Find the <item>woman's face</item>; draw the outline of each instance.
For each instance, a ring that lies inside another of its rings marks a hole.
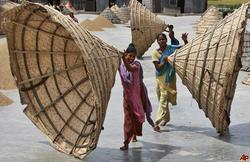
[[[127,53],[125,57],[125,59],[126,59],[128,63],[132,63],[135,59],[136,55],[135,53]]]
[[[160,35],[157,40],[158,43],[160,47],[165,47],[167,42],[167,39],[162,35]]]

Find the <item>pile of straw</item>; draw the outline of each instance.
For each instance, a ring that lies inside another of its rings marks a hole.
[[[104,17],[100,15],[96,17],[93,21],[94,24],[100,27],[105,28],[115,28],[115,26],[108,20]]]
[[[4,95],[0,92],[0,106],[7,106],[13,103],[13,101]]]
[[[83,21],[79,24],[88,30],[91,31],[103,31],[103,29],[101,28],[102,27],[96,24],[95,23],[94,21],[87,19]]]

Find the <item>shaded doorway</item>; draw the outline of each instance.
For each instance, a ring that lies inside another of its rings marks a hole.
[[[180,12],[183,13],[184,13],[185,4],[185,0],[178,0],[177,6],[180,7]]]
[[[153,12],[158,13],[162,12],[161,11],[161,0],[154,0],[153,3]]]
[[[116,4],[116,0],[109,0],[109,7],[111,7]]]
[[[86,0],[85,12],[86,11],[96,11],[96,1],[94,0]]]

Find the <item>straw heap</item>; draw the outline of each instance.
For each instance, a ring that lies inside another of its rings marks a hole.
[[[0,92],[0,106],[7,106],[13,103],[13,101],[4,95]]]
[[[101,27],[106,28],[114,28],[115,26],[108,20],[104,17],[100,15],[96,17],[93,21],[94,24]]]
[[[91,20],[87,19],[83,21],[79,24],[88,30],[91,31],[103,31],[103,29],[99,26],[95,24],[96,23]]]
[[[180,49],[174,54],[169,57],[169,61],[173,64],[177,72],[184,83],[197,101],[200,107],[205,113],[219,133],[224,134],[227,130],[230,123],[230,114],[231,106],[236,86],[236,81],[240,67],[240,61],[243,51],[243,47],[244,35],[247,18],[247,11],[248,5],[243,3],[242,7],[224,19],[202,34],[198,36],[185,46]]]
[[[155,40],[157,35],[163,31],[167,28],[167,25],[154,14],[144,6],[136,0],[131,0],[129,5],[130,9],[131,26],[132,38],[132,42],[135,46],[137,50],[137,57],[141,58]]]
[[[115,81],[115,77],[119,64],[119,51],[113,47],[106,44],[96,37],[92,35],[69,17],[50,7],[39,4],[28,3],[14,8],[4,13],[6,20],[4,24],[4,28],[7,38],[9,49],[11,69],[13,74],[16,78],[22,104],[28,104],[24,112],[33,123],[47,136],[54,147],[65,153],[73,155],[82,159],[89,153],[96,148],[104,119],[111,91]]]

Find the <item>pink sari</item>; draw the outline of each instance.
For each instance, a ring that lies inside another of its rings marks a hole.
[[[143,105],[141,97],[141,87],[140,70],[141,66],[139,62],[135,61],[131,64],[136,65],[132,72],[128,72],[124,64],[121,64],[119,70],[119,74],[120,74],[123,87],[124,91],[123,96],[124,94],[124,99],[123,103],[124,107],[124,137],[125,139],[124,144],[127,145],[135,134],[137,136],[142,136],[142,125],[145,120]]]

